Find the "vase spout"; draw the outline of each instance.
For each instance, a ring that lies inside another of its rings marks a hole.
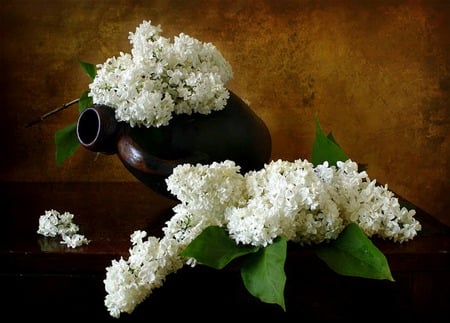
[[[76,133],[79,141],[82,146],[87,149],[94,152],[98,152],[106,154],[115,154],[117,151],[117,141],[120,127],[118,122],[115,118],[115,110],[105,105],[93,105],[80,113],[77,123]]]

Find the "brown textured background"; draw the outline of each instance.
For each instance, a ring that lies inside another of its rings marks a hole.
[[[55,162],[53,136],[56,131],[77,119],[76,107],[64,111],[31,128],[23,128],[26,123],[48,111],[79,96],[87,87],[89,81],[77,63],[77,59],[98,64],[122,51],[129,52],[128,32],[133,31],[145,19],[161,25],[164,37],[172,37],[182,32],[203,41],[215,44],[233,67],[234,79],[228,84],[229,88],[245,99],[269,127],[273,141],[272,159],[309,158],[314,136],[314,115],[318,116],[324,130],[333,132],[337,140],[352,159],[369,165],[369,175],[443,222],[450,225],[449,163],[450,93],[450,1],[129,1],[72,0],[68,1],[2,0],[0,4],[1,46],[0,63],[1,67],[0,182],[62,182],[135,181],[115,156],[101,156],[95,161],[95,154],[81,149],[58,169]]]

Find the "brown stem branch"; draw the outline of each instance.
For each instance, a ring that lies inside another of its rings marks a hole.
[[[78,100],[80,99],[76,99],[64,104],[61,106],[42,115],[42,116],[35,120],[25,125],[26,128],[30,127],[40,122],[41,122],[50,116],[69,107],[74,104],[80,101]]]

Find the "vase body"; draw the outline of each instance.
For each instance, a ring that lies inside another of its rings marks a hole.
[[[77,133],[80,144],[89,150],[106,154],[116,154],[130,173],[147,186],[153,190],[168,197],[174,198],[167,190],[166,180],[176,166],[187,163],[194,164],[206,164],[228,160],[232,160],[241,167],[241,173],[260,169],[269,161],[271,154],[271,136],[266,125],[243,100],[230,91],[230,97],[225,108],[219,111],[215,111],[207,115],[196,113],[189,115],[177,115],[172,118],[167,126],[155,127],[130,127],[126,122],[116,122],[113,108],[102,105],[95,105],[87,109],[80,114],[77,124]]]

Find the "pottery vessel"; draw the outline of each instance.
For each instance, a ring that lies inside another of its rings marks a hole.
[[[118,122],[115,118],[115,111],[110,107],[103,105],[94,105],[81,113],[77,122],[77,135],[80,143],[85,149],[106,154],[116,154],[130,173],[147,186],[153,190],[168,197],[173,197],[167,190],[166,179],[177,165],[188,163],[193,164],[206,164],[228,160],[232,160],[241,167],[241,173],[261,169],[269,160],[271,156],[271,137],[267,126],[243,100],[230,91],[230,97],[225,108],[206,115],[197,113],[189,115],[177,115],[172,118],[167,126],[155,127],[132,127],[124,122]]]

